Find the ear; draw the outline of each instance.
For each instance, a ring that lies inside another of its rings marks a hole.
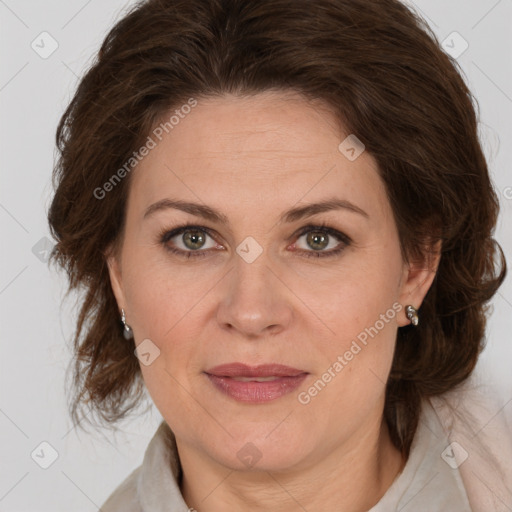
[[[105,253],[105,258],[107,263],[112,289],[120,311],[123,307],[126,311],[126,305],[123,289],[122,273],[121,268],[120,255],[110,246]]]
[[[420,257],[414,258],[411,262],[404,264],[404,271],[402,275],[400,296],[399,301],[403,308],[402,312],[399,316],[397,322],[400,327],[410,324],[411,322],[406,315],[405,309],[407,305],[411,305],[417,309],[419,309],[424,299],[434,280],[440,262],[442,242],[440,240],[435,243],[430,245]]]

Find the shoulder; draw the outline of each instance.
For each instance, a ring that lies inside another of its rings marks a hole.
[[[450,392],[429,400],[450,442],[445,449],[445,456],[451,459],[451,465],[459,470],[473,510],[479,512],[509,510],[508,506],[512,504],[512,423],[511,419],[512,399],[501,397],[494,389],[483,385],[475,375]]]
[[[507,449],[512,442],[512,398],[500,396],[499,391],[481,383],[478,377],[473,376],[449,392],[429,400],[445,430],[453,435],[459,435],[470,440],[469,444],[476,447],[480,445],[494,444],[499,440]]]
[[[100,512],[143,512],[138,498],[137,489],[137,483],[141,469],[140,465],[119,485],[100,508]]]
[[[181,472],[181,467],[177,451],[174,434],[168,426],[163,420],[147,446],[142,464],[129,474],[125,479],[115,490],[101,507],[100,512],[147,512],[159,510],[184,510],[188,509],[182,497],[178,482]]]

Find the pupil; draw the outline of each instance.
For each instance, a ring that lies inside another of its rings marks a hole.
[[[201,247],[204,243],[204,237],[201,233],[200,231],[188,231],[183,235],[185,245],[190,248],[193,249],[197,249]],[[189,243],[189,241],[192,245],[191,247]],[[195,246],[195,244],[198,244],[199,246]]]
[[[310,233],[308,236],[308,244],[315,250],[319,250],[325,248],[327,245],[327,235],[320,233],[316,232],[316,234]],[[315,245],[319,245],[321,247],[315,247]]]

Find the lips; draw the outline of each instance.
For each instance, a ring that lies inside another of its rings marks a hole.
[[[287,366],[275,364],[260,365],[253,367],[240,363],[231,363],[214,367],[205,372],[212,385],[221,393],[241,402],[258,403],[271,401],[290,393],[298,387],[307,376],[308,372]]]
[[[307,372],[291,367],[278,364],[269,364],[256,366],[252,367],[241,363],[229,363],[212,368],[205,373],[219,377],[246,378],[256,378],[279,377],[294,377]]]

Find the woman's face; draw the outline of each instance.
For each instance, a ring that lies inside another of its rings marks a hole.
[[[269,92],[246,98],[226,97],[201,100],[169,128],[153,133],[154,146],[132,172],[124,237],[119,259],[109,258],[111,281],[120,308],[124,309],[140,352],[142,374],[151,397],[181,445],[223,465],[237,469],[253,467],[269,470],[306,467],[343,448],[353,450],[381,426],[385,386],[392,360],[398,326],[407,324],[405,305],[419,306],[434,274],[405,264],[401,257],[398,234],[388,199],[373,158],[358,146],[337,128],[335,118],[328,110],[292,94]],[[186,224],[197,226],[181,233],[162,236]],[[236,367],[214,368],[239,362],[252,368]],[[283,365],[290,368],[253,368],[262,365]],[[170,207],[170,201],[181,203],[182,207]]]

